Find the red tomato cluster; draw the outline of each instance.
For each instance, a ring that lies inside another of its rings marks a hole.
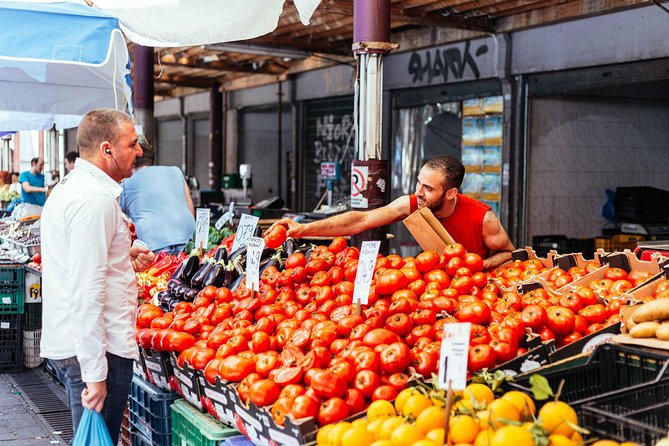
[[[491,273],[491,275],[495,283],[506,289],[514,286],[521,282],[531,279],[548,270],[539,259],[530,259],[529,260],[523,261],[518,260],[505,263],[494,269]]]

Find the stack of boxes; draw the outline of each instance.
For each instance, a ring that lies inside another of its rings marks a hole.
[[[23,352],[22,319],[24,311],[24,266],[3,266],[0,270],[0,372],[4,373],[21,371],[23,367]]]
[[[23,323],[23,346],[24,356],[23,365],[27,368],[35,368],[42,364],[43,360],[40,356],[40,344],[42,328],[42,305],[41,282],[41,275],[39,272],[26,267],[25,270],[25,299]]]

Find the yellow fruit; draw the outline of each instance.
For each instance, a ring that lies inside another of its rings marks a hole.
[[[641,446],[637,443],[633,442],[624,442],[620,443],[620,446]]]
[[[468,385],[465,389],[463,393],[463,397],[465,401],[471,401],[472,395],[476,401],[490,403],[495,399],[492,390],[487,386],[483,384],[479,383],[473,383]]]
[[[494,433],[495,432],[490,429],[486,429],[479,432],[474,442],[474,446],[490,446],[491,441],[494,434]]]
[[[611,440],[599,440],[593,443],[592,442],[592,446],[619,446],[619,443],[615,441]]]
[[[410,417],[414,419],[420,415],[422,411],[428,408],[434,406],[429,398],[422,394],[418,393],[409,397],[405,403],[403,407],[402,414],[406,417]]]
[[[422,411],[420,415],[416,418],[416,426],[425,434],[436,428],[443,427],[445,424],[446,415],[445,410],[439,407],[435,406],[431,406]]]
[[[430,391],[429,396],[431,400],[434,405],[441,408],[445,407],[446,401],[446,394],[442,391],[437,391],[434,390]]]
[[[433,442],[429,440],[423,439],[424,440],[420,440],[412,444],[411,446],[441,446],[441,444],[438,445]]]
[[[532,418],[536,411],[535,405],[531,397],[523,392],[517,391],[510,391],[506,393],[500,398],[511,401],[518,410],[521,415],[522,419],[528,420]]]
[[[459,415],[450,419],[449,424],[449,435],[452,443],[473,443],[480,430],[477,420],[467,415]]]
[[[479,411],[476,413],[476,417],[478,421],[481,430],[486,429],[490,427],[490,411],[488,410],[482,410],[484,411]]]
[[[335,424],[331,424],[324,426],[318,430],[317,437],[316,439],[319,446],[324,446],[328,444],[328,438],[330,431],[334,428]]]
[[[384,439],[389,440],[394,430],[403,423],[403,418],[399,416],[394,416],[396,417],[391,417],[387,419],[383,422],[376,435],[377,439]]]
[[[541,419],[542,427],[552,434],[564,435],[570,437],[574,431],[569,423],[576,425],[578,422],[577,414],[569,405],[560,401],[555,402],[553,401],[547,403],[539,410],[538,417]]]
[[[580,433],[576,431],[574,431],[570,438],[573,443],[577,446],[579,446],[583,445],[584,442],[582,437]]]
[[[383,423],[387,418],[388,417],[383,417],[385,418],[378,418],[374,420],[369,422],[366,427],[366,429],[376,436],[378,435],[379,430],[381,427]]]
[[[496,399],[489,404],[488,409],[490,413],[490,417],[491,423],[494,428],[498,428],[504,425],[505,420],[520,421],[520,413],[514,404],[508,400],[500,399]]]
[[[391,446],[391,444],[389,440],[378,440],[371,444],[370,446]]]
[[[397,413],[402,413],[404,406],[406,402],[411,396],[420,393],[414,388],[410,387],[401,391],[398,395],[395,400],[395,409]]]
[[[375,440],[374,435],[365,428],[363,427],[354,427],[347,430],[343,435],[341,439],[341,446],[370,446]]]
[[[573,441],[569,438],[563,435],[550,435],[549,437],[549,441],[548,446],[574,446],[574,445]]]
[[[365,418],[360,418],[355,420],[351,423],[353,427],[359,427],[366,428],[369,423],[369,420]]]
[[[327,439],[327,446],[341,446],[342,438],[345,432],[351,429],[352,425],[348,422],[340,422],[336,423],[330,432]]]
[[[507,425],[496,430],[489,445],[492,446],[534,446],[534,442],[532,434],[527,430],[519,426]]]
[[[416,426],[409,424],[402,424],[393,431],[391,435],[390,440],[392,446],[410,446],[414,443],[424,438],[423,434]]]
[[[396,414],[395,408],[393,406],[389,401],[382,400],[378,400],[371,403],[367,410],[367,418],[372,421],[378,418],[384,417],[395,416]]]
[[[427,439],[438,445],[443,445],[444,443],[445,428],[436,428],[434,429],[433,429],[427,433],[426,438]]]

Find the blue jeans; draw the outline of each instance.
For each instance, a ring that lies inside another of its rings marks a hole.
[[[120,428],[133,374],[133,360],[106,353],[108,363],[107,392],[102,414],[114,445],[118,443]],[[73,422],[73,428],[75,435],[83,410],[81,395],[86,385],[81,379],[80,366],[75,356],[61,360],[48,359],[54,369],[59,380],[64,384],[67,394]]]
[[[180,252],[184,250],[186,244],[181,244],[177,245],[172,245],[161,248],[155,251],[156,253],[161,252],[166,252],[171,255],[176,255]]]

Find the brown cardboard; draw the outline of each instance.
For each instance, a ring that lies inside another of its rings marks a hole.
[[[665,350],[669,350],[669,341],[666,341],[655,338],[634,338],[628,334],[624,333],[616,336],[611,340],[615,343],[648,347],[653,348]]]
[[[424,251],[434,251],[441,253],[447,244],[455,243],[455,241],[427,207],[414,212],[402,221],[409,231]]]

